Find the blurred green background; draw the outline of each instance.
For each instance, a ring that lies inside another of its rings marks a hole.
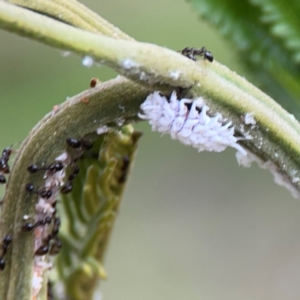
[[[220,154],[210,153],[200,153],[149,130],[147,123],[136,126],[144,132],[135,165],[107,255],[106,268],[109,277],[107,281],[102,283],[102,297],[107,300],[151,300],[155,299],[224,300],[293,300],[300,299],[300,201],[292,198],[288,191],[274,184],[271,174],[254,166],[250,170],[238,166],[232,148]],[[74,56],[64,58],[60,51],[39,44],[1,31],[0,36],[0,123],[1,133],[0,148],[23,140],[32,127],[56,104],[63,102],[66,98],[88,88],[90,78],[95,76],[105,81],[116,74],[104,67],[85,68],[81,64],[81,58]],[[84,0],[85,4],[138,40],[151,42],[177,50],[190,46],[200,47],[204,45],[212,52],[217,60],[244,76],[244,71],[236,62],[231,45],[222,40],[215,30],[199,20],[196,12],[184,1],[158,0],[149,1],[139,0],[118,1],[114,0]]]

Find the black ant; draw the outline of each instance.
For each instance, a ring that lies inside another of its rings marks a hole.
[[[49,234],[45,241],[45,244],[43,245],[35,251],[35,255],[40,256],[47,254],[48,252],[52,250],[53,254],[57,254],[59,252],[58,248],[60,249],[62,245],[61,244],[60,240],[56,237],[59,231],[59,229],[61,222],[59,218],[55,218],[54,221],[52,232]],[[50,241],[55,238],[55,243],[50,247]],[[52,249],[53,247],[53,251]]]
[[[74,149],[84,148],[86,150],[90,150],[93,146],[93,144],[91,142],[84,139],[79,140],[75,138],[67,138],[66,142],[68,146]]]
[[[181,52],[181,54],[195,61],[196,61],[196,57],[194,56],[203,56],[204,58],[204,60],[208,60],[209,62],[213,62],[213,54],[204,47],[198,49],[191,47],[185,47]]]
[[[9,159],[11,155],[12,151],[11,147],[7,147],[2,151],[2,155],[0,158],[0,184],[4,184],[6,183],[6,179],[4,175],[2,174],[8,174],[10,171],[8,163]]]
[[[62,192],[60,193],[66,194],[72,191],[73,188],[72,183],[72,182],[78,174],[80,170],[77,164],[75,163],[74,162],[74,167],[72,171],[68,177],[67,181],[62,187],[60,191]]]
[[[22,230],[25,231],[31,231],[35,228],[39,226],[44,226],[42,225],[50,224],[52,222],[52,218],[51,216],[47,216],[46,218],[45,216],[45,219],[38,221],[35,223],[27,223],[22,226]]]
[[[2,255],[0,257],[0,270],[4,270],[5,268],[5,262],[3,258],[4,257],[6,253],[8,248],[12,241],[12,236],[10,235],[6,235],[3,240],[2,245]]]
[[[39,171],[50,171],[54,173],[62,170],[64,167],[63,163],[60,161],[54,161],[54,162],[49,165],[50,166],[44,167],[39,167],[35,164],[33,164],[27,167],[27,170],[31,173],[35,173]]]
[[[52,191],[51,190],[47,190],[43,188],[44,189],[38,190],[34,190],[34,185],[32,183],[28,183],[27,185],[26,183],[25,189],[27,192],[32,193],[38,194],[41,198],[47,199],[51,198],[52,194]]]

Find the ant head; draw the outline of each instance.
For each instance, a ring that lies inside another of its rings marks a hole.
[[[60,191],[61,193],[66,194],[71,192],[73,187],[72,186],[71,182],[66,182],[62,187]]]
[[[210,62],[213,62],[213,58],[214,60],[213,55],[209,50],[208,52],[207,49],[204,53],[204,59],[206,59]]]

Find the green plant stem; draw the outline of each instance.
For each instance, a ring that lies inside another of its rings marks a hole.
[[[148,86],[156,84],[164,83],[164,85],[179,86],[185,88],[192,86],[195,82],[195,75],[200,68],[190,60],[176,52],[150,44],[114,39],[81,30],[19,7],[4,2],[0,2],[0,28],[31,38],[57,48],[74,52],[81,55],[90,55],[97,61],[114,69],[119,73]],[[167,58],[166,62],[163,58]]]
[[[227,68],[215,62],[211,64],[205,61],[194,62],[173,51],[153,45],[131,41],[117,40],[87,32],[8,4],[0,2],[0,26],[14,32],[62,49],[71,50],[79,54],[90,55],[104,64],[113,68],[120,73],[146,86],[152,86],[156,88],[168,86],[186,88],[192,87],[191,92],[194,96],[205,95],[213,113],[218,112],[228,116],[238,128],[241,124],[240,116],[248,112],[253,113],[258,123],[256,127],[248,129],[248,134],[252,139],[241,143],[265,160],[271,159],[279,168],[285,174],[292,180],[293,175],[300,177],[299,171],[300,167],[299,159],[300,155],[300,125],[272,99],[245,80]],[[293,185],[299,188],[299,183],[293,181]]]
[[[32,1],[24,0],[9,0],[8,2],[18,5],[22,7],[27,8],[52,17],[56,19],[67,23],[74,26],[85,30],[102,34],[109,37],[127,40],[133,40],[132,38],[89,9],[78,1],[72,0],[36,0]]]

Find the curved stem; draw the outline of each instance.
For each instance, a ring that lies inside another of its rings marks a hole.
[[[195,74],[199,71],[200,67],[190,60],[178,53],[152,44],[140,43],[132,41],[119,40],[84,31],[51,19],[19,7],[4,2],[0,2],[0,27],[23,36],[31,38],[57,48],[74,52],[81,55],[89,55],[99,62],[115,69],[118,73],[122,74],[147,86],[155,84],[159,86],[163,83],[164,85],[179,86],[185,88],[190,87],[196,82]]]
[[[32,277],[32,268],[30,268],[33,255],[33,244],[34,238],[32,234],[22,232],[23,215],[34,215],[36,201],[36,197],[29,195],[25,190],[25,185],[31,181],[32,177],[27,171],[27,167],[34,162],[47,163],[66,150],[66,138],[71,137],[82,137],[91,132],[95,132],[100,127],[106,124],[117,125],[121,116],[125,123],[136,119],[139,108],[149,91],[125,79],[119,78],[105,83],[71,98],[47,115],[31,132],[28,137],[22,144],[12,168],[4,199],[1,221],[1,237],[9,233],[13,238],[13,243],[5,258],[6,262],[6,269],[0,273],[0,298],[8,300],[19,299],[30,299],[31,283],[28,279]]]

